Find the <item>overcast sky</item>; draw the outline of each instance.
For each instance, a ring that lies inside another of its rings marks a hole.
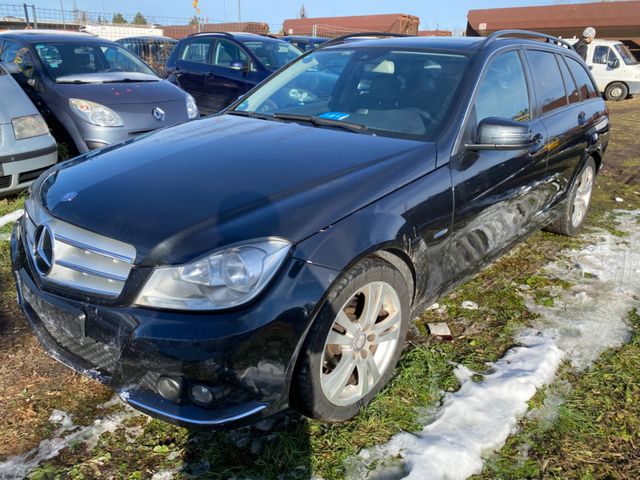
[[[565,3],[581,3],[553,0],[493,0],[477,1],[457,0],[453,1],[405,0],[240,0],[242,20],[262,21],[277,26],[281,25],[284,19],[296,17],[303,2],[309,17],[374,14],[387,13],[404,13],[418,16],[421,20],[421,29],[439,28],[460,31],[466,27],[466,16],[469,9]],[[111,12],[118,11],[124,14],[133,14],[139,11],[148,16],[184,18],[192,17],[195,13],[191,0],[82,0],[76,0],[78,8],[90,12]],[[210,20],[233,21],[238,20],[238,0],[200,0],[201,16]],[[37,7],[50,8],[60,8],[60,0],[31,0]],[[73,0],[61,0],[65,10],[72,10]]]

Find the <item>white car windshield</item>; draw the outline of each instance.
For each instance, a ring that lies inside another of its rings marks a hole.
[[[245,99],[230,114],[252,113],[283,120],[308,121],[318,126],[337,126],[380,135],[422,139],[431,137],[443,121],[457,90],[467,65],[467,56],[446,53],[409,50],[395,50],[374,47],[352,49],[346,48],[314,51],[281,72]]]
[[[615,44],[614,47],[622,58],[626,65],[634,65],[638,64],[638,61],[630,51],[626,45],[622,44]]]

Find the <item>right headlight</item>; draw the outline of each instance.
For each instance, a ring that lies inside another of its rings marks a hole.
[[[103,105],[93,102],[87,100],[71,98],[69,100],[69,104],[72,110],[79,116],[91,124],[103,127],[120,127],[124,125],[124,123],[118,114],[111,109]]]
[[[215,251],[205,257],[181,266],[159,267],[155,269],[145,284],[136,301],[137,305],[180,310],[218,310],[238,306],[248,302],[260,293],[282,265],[291,247],[291,243],[285,240],[276,238],[266,238],[243,243]]]

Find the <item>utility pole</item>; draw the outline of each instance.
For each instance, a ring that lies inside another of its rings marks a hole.
[[[238,0],[238,22],[241,22],[241,0]]]

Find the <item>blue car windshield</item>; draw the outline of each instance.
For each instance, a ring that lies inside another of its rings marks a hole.
[[[107,44],[59,42],[61,43],[44,43],[35,45],[35,49],[47,72],[55,81],[62,77],[71,77],[79,75],[85,75],[111,73],[135,73],[149,75],[156,77],[155,73],[137,57],[119,45]]]
[[[282,119],[310,119],[319,126],[332,123],[375,134],[420,139],[431,138],[445,118],[469,62],[466,56],[446,53],[370,47],[370,48],[317,50],[291,65],[248,96],[234,109],[238,112],[253,112]]]

